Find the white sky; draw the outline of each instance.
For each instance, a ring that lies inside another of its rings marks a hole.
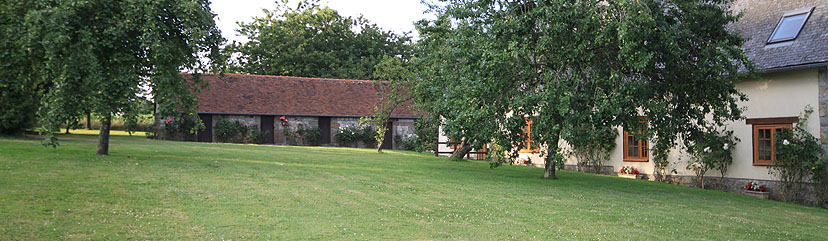
[[[425,18],[431,18],[431,14],[422,13],[428,8],[417,0],[322,0],[321,4],[336,10],[342,15],[356,17],[361,14],[371,22],[386,30],[391,30],[397,33],[411,32],[416,37],[413,22]],[[263,16],[262,8],[272,10],[276,5],[275,0],[214,0],[211,4],[212,9],[217,15],[217,24],[223,35],[229,42],[236,41],[247,41],[247,39],[236,35],[237,21],[248,22],[255,16]],[[295,3],[290,3],[293,8]]]

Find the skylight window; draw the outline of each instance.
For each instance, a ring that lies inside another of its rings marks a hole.
[[[793,40],[796,39],[807,20],[809,16],[814,8],[813,7],[806,10],[797,11],[788,13],[784,15],[777,25],[773,33],[769,39],[768,38],[768,43],[774,43]]]

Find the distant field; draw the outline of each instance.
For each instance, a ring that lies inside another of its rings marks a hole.
[[[545,240],[576,239],[684,240],[693,239],[734,240],[826,240],[828,236],[828,210],[753,198],[736,194],[637,180],[562,171],[559,180],[541,180],[542,169],[522,166],[506,166],[490,170],[485,162],[450,162],[430,155],[399,151],[378,154],[372,149],[241,145],[147,140],[142,132],[129,136],[122,132],[113,132],[109,157],[95,155],[96,137],[93,132],[77,130],[75,134],[61,137],[58,149],[43,147],[37,138],[0,138],[0,240],[113,239],[283,240],[288,239],[403,239],[412,240],[456,239],[467,240],[540,239]]]

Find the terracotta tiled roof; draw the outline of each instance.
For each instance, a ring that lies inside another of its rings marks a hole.
[[[334,117],[357,116],[374,116],[374,107],[379,101],[376,88],[371,80],[351,80],[279,76],[225,74],[226,81],[222,80],[219,75],[211,74],[203,74],[202,79],[210,84],[197,95],[199,99],[198,113],[266,115],[330,116]],[[396,108],[391,117],[398,118],[409,118],[418,116],[410,109],[411,100]],[[190,74],[182,73],[186,78],[190,78]]]
[[[733,12],[745,14],[732,28],[744,37],[749,38],[744,47],[750,60],[752,60],[760,70],[769,70],[794,67],[828,62],[828,1],[822,0],[787,0],[783,1],[761,0],[738,0],[733,3],[732,8]],[[812,8],[814,9],[797,38],[784,46],[773,47],[767,44],[768,39],[785,13]]]

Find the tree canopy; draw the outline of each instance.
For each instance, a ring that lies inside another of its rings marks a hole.
[[[245,43],[233,43],[224,48],[231,61],[228,71],[237,73],[310,77],[359,79],[373,79],[375,67],[385,56],[397,56],[407,60],[411,54],[408,34],[400,35],[381,29],[361,16],[356,18],[342,16],[335,10],[321,6],[311,1],[302,1],[295,7],[289,7],[286,0],[277,4],[276,11],[265,11],[266,16],[255,18],[252,22],[240,23],[239,33],[250,40]]]
[[[25,12],[25,21],[21,32],[25,33],[20,48],[25,49],[23,55],[37,61],[26,68],[36,80],[53,83],[45,90],[39,116],[47,135],[47,144],[56,144],[54,133],[71,112],[65,109],[70,106],[84,104],[88,110],[103,118],[98,153],[107,155],[109,122],[113,115],[120,115],[130,122],[134,122],[140,109],[140,99],[150,95],[159,106],[159,115],[170,116],[181,112],[193,115],[196,101],[194,93],[201,85],[197,77],[189,82],[178,74],[182,71],[203,72],[224,63],[218,47],[224,40],[215,24],[208,0],[186,0],[164,1],[138,0],[130,1],[86,0],[48,1],[36,1],[36,6]]]
[[[525,146],[527,137],[522,130],[528,121],[532,121],[531,139],[537,144],[546,147],[546,177],[554,177],[554,166],[562,162],[561,140],[576,144],[590,133],[577,131],[586,128],[619,127],[654,139],[654,161],[657,167],[665,162],[668,151],[680,141],[691,141],[709,129],[742,117],[737,102],[747,98],[734,88],[742,68],[751,74],[753,67],[741,49],[744,39],[737,34],[728,31],[726,26],[739,18],[727,9],[731,0],[698,1],[620,0],[578,0],[518,1],[473,0],[469,1],[449,1],[431,7],[437,14],[437,20],[420,22],[417,29],[421,32],[422,54],[414,61],[422,65],[421,80],[417,87],[418,106],[441,118],[445,134],[474,140],[479,144],[492,141],[513,148],[512,155]]]

